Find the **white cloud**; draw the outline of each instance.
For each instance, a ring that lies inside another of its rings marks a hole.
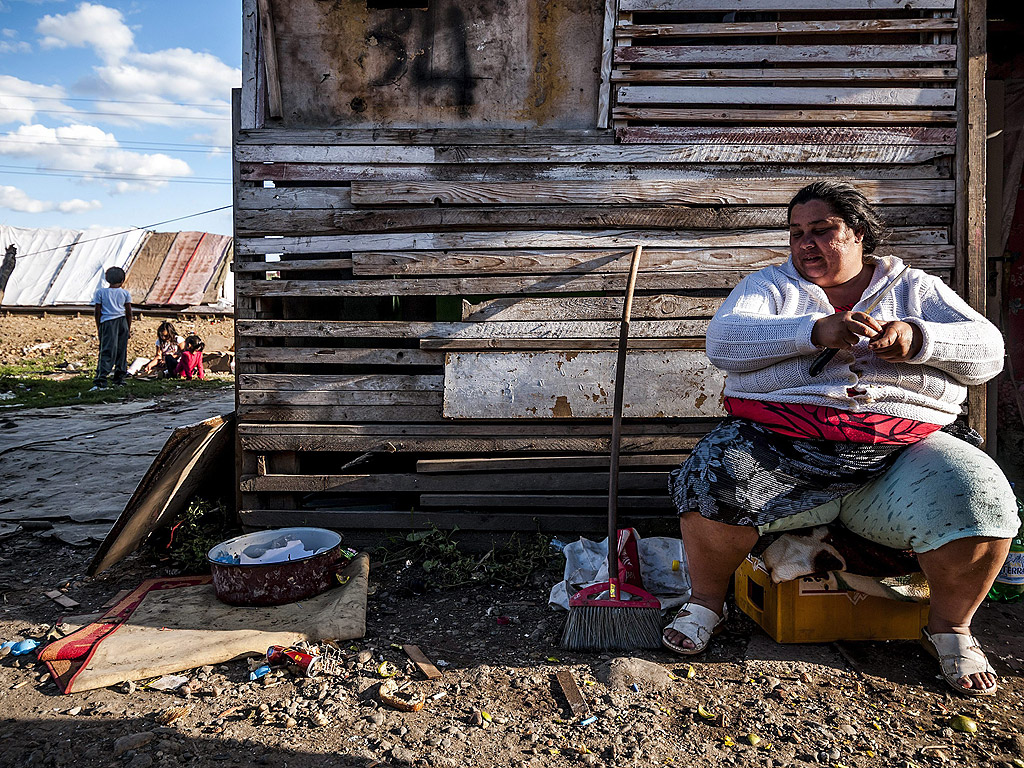
[[[67,109],[58,100],[66,96],[63,88],[32,83],[9,75],[0,75],[0,125],[8,123],[29,123],[33,121],[38,110],[58,108]],[[44,100],[40,105],[36,100]]]
[[[89,201],[74,199],[58,202],[43,201],[32,198],[22,190],[12,186],[0,186],[0,208],[4,208],[21,213],[45,213],[54,211],[70,214],[87,212],[102,207],[100,202],[96,200]]]
[[[68,14],[46,15],[37,24],[37,32],[41,35],[40,46],[45,49],[73,47],[90,47],[105,61],[117,61],[130,51],[134,44],[134,36],[131,30],[124,22],[120,11],[101,5],[86,2],[79,5],[76,10]]]
[[[0,40],[0,54],[26,53],[31,52],[31,45],[27,42],[18,40],[18,32],[13,29],[5,28],[0,30],[0,34],[4,39]]]
[[[194,172],[185,161],[160,153],[144,153],[121,149],[114,135],[94,126],[80,124],[51,128],[37,124],[23,126],[0,137],[0,155],[33,162],[39,170],[51,169],[79,174],[82,180],[104,184],[115,194],[146,190],[151,191],[167,185],[166,177],[190,176]]]

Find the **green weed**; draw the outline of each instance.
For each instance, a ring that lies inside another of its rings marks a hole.
[[[451,588],[469,584],[498,584],[517,587],[524,586],[535,572],[551,570],[556,564],[561,565],[562,555],[550,546],[550,537],[542,534],[527,535],[513,534],[506,543],[483,552],[466,553],[456,538],[458,530],[444,531],[432,526],[429,530],[413,532],[400,539],[394,538],[377,550],[376,555],[386,563],[406,561],[423,573],[423,580],[426,585],[437,589]]]
[[[213,546],[240,533],[233,515],[223,503],[196,498],[192,501],[182,518],[169,529],[159,532],[150,538],[150,550],[160,560],[169,557],[174,565],[185,573],[209,573],[207,554]]]

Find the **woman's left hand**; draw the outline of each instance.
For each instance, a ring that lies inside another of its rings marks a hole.
[[[869,342],[868,346],[880,359],[890,362],[904,362],[916,356],[920,351],[923,341],[922,333],[916,325],[900,321],[890,321],[882,324],[882,330]]]

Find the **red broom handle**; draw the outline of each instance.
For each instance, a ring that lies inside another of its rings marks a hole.
[[[624,391],[625,367],[633,296],[643,247],[638,244],[633,250],[626,289],[620,330],[614,379],[614,389],[612,423],[610,446],[610,463],[608,513],[608,555],[609,591],[611,599],[619,599],[618,586],[617,518],[619,477],[619,462]]]

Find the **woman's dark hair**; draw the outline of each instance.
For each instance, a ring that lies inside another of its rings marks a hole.
[[[862,193],[850,184],[839,181],[824,180],[811,183],[799,190],[789,203],[787,219],[791,218],[792,210],[796,205],[818,200],[823,202],[852,229],[862,235],[863,253],[870,254],[884,240],[888,232],[884,222]]]
[[[160,323],[157,330],[157,336],[160,337],[166,331],[172,339],[177,337],[178,333],[172,323],[168,321],[165,321]]]
[[[199,336],[195,335],[189,335],[185,340],[185,349],[191,352],[202,351],[206,346]]]

